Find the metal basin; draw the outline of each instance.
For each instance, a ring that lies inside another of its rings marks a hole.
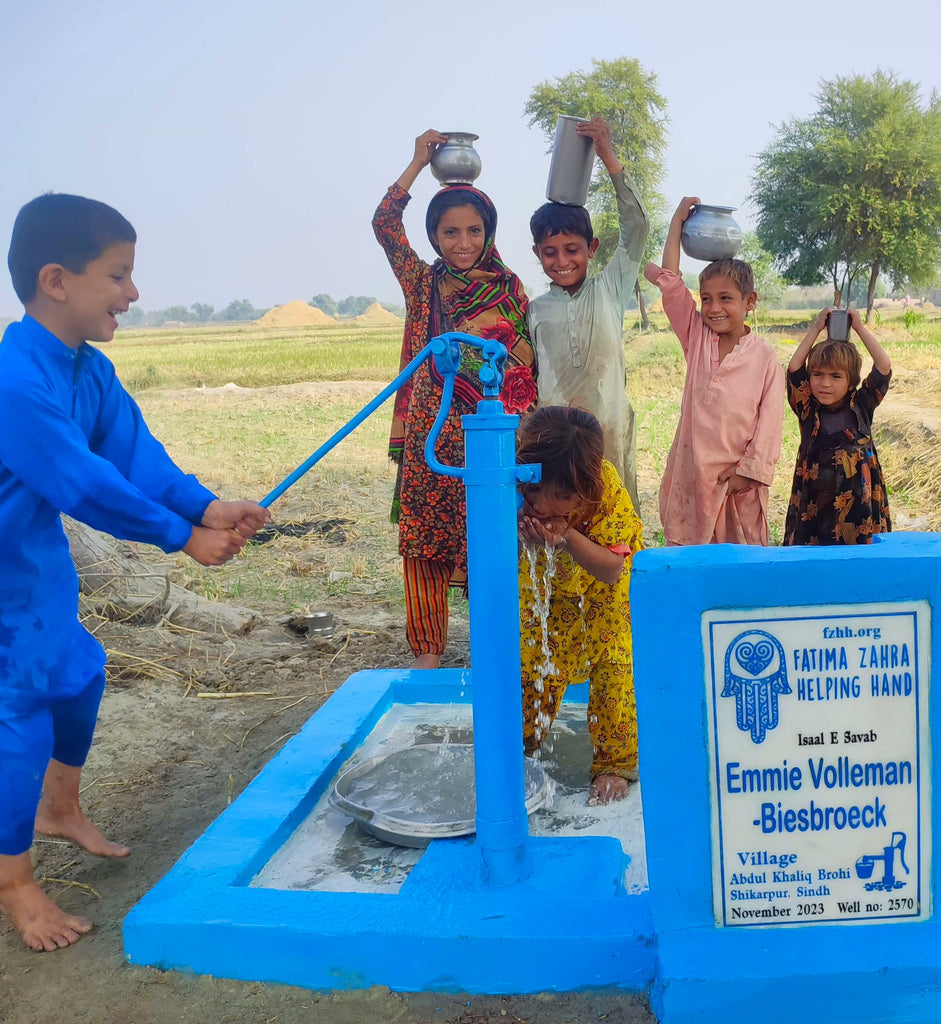
[[[330,798],[332,806],[353,818],[360,828],[379,839],[401,846],[424,847],[433,839],[458,837],[475,833],[474,747],[469,744],[435,743],[417,745],[365,761],[348,769],[337,780]],[[525,758],[526,813],[532,813],[543,805],[548,797],[548,782],[544,770],[533,759]]]

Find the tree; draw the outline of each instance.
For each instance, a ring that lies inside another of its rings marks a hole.
[[[867,315],[871,310],[879,275],[885,272],[896,286],[906,283],[921,285],[930,280],[941,261],[941,98],[934,92],[923,106],[918,85],[878,69],[872,76],[839,77],[821,84],[817,112],[808,119],[792,119],[779,126],[777,139],[759,155],[751,199],[759,210],[757,233],[761,245],[773,254],[788,282],[808,286],[830,279],[837,303],[862,274],[867,281]]]
[[[338,310],[336,301],[328,294],[321,293],[313,297],[308,304],[313,307],[318,308],[331,317],[336,317]]]
[[[216,315],[220,320],[227,321],[244,321],[256,319],[257,312],[250,301],[246,299],[231,301],[226,308]]]
[[[746,232],[737,257],[749,263],[754,273],[756,289],[758,293],[758,304],[767,309],[783,295],[786,283],[774,268],[774,256],[761,247],[756,232]]]
[[[192,321],[192,316],[188,308],[181,306],[172,306],[160,311],[159,315],[162,317],[162,322],[166,322],[170,321],[186,323]]]
[[[354,317],[361,314],[377,301],[374,297],[364,296],[355,296],[351,295],[341,300],[337,305],[337,311],[341,316],[350,317]]]
[[[144,309],[137,305],[132,305],[126,313],[120,314],[119,321],[122,327],[139,326],[143,324],[145,317]],[[0,328],[4,322],[0,321]]]
[[[190,309],[194,320],[200,323],[208,322],[211,319],[214,312],[214,306],[198,302],[191,305]]]
[[[658,92],[656,75],[646,71],[636,59],[624,57],[609,61],[593,60],[591,72],[577,71],[556,79],[542,82],[533,89],[524,108],[529,126],[538,126],[549,143],[554,138],[558,114],[565,113],[603,117],[610,126],[614,148],[636,184],[650,216],[652,230],[644,258],[659,258],[655,240],[658,236],[662,247],[662,229],[666,208],[659,187],[663,177],[663,161],[666,144],[666,99]],[[616,201],[611,181],[600,162],[597,161],[589,191],[588,208],[592,216],[595,232],[601,243],[592,264],[593,271],[603,269],[614,250],[618,236]],[[637,290],[642,322],[647,326],[646,313]]]

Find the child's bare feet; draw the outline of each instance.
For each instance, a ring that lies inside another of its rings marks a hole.
[[[628,781],[620,776],[608,775],[600,775],[595,778],[590,788],[588,802],[589,806],[595,806],[601,804],[606,804],[624,799],[628,791]]]
[[[41,834],[68,839],[92,854],[103,857],[120,858],[128,856],[131,852],[128,847],[107,840],[82,811],[79,802],[79,791],[81,768],[66,765],[52,759],[45,775],[43,791],[35,821],[35,831]]]
[[[66,914],[44,893],[34,879],[29,854],[25,853],[17,856],[0,856],[0,909],[9,917],[20,932],[26,945],[33,950],[50,952],[73,944],[93,927],[87,919]]]
[[[58,812],[41,804],[36,817],[35,832],[49,836],[67,839],[94,855],[102,857],[117,858],[127,857],[131,852],[128,847],[106,839],[100,831],[80,809]]]
[[[441,659],[439,655],[427,653],[418,656],[415,660],[412,667],[414,669],[436,669],[441,667]]]

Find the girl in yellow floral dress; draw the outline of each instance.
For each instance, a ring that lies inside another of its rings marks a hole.
[[[593,748],[589,803],[605,803],[625,797],[629,780],[637,779],[637,727],[633,680],[629,600],[629,573],[632,554],[642,547],[642,524],[614,466],[603,458],[603,431],[594,415],[581,409],[547,405],[526,416],[518,430],[517,462],[542,464],[542,483],[524,486],[520,533],[521,653],[524,714],[524,744],[527,754],[535,753],[550,727],[569,683],[590,680],[588,726]],[[546,562],[554,563],[554,573],[546,580]],[[543,634],[541,610],[547,614],[547,633]]]

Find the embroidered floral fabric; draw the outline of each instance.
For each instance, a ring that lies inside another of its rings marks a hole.
[[[441,389],[426,361],[396,395],[394,419],[389,448],[390,456],[400,463],[398,492],[399,551],[403,556],[448,562],[460,572],[466,569],[464,488],[461,480],[432,473],[424,459],[424,445],[440,406]],[[409,244],[402,222],[402,213],[411,196],[397,185],[391,186],[372,219],[374,230],[405,296],[407,311],[400,366],[404,368],[427,343],[437,283],[434,268],[419,257]],[[469,320],[459,319],[452,328],[479,337],[496,337],[510,348],[501,396],[508,412],[524,412],[535,403],[534,359],[524,322],[514,324],[495,307]],[[462,467],[464,463],[464,441],[460,417],[473,411],[479,391],[480,350],[465,347],[455,397],[437,443],[436,454],[441,462]],[[446,309],[453,293],[440,296]]]
[[[568,684],[590,678],[589,728],[594,748],[592,775],[611,774],[633,777],[637,766],[636,712],[634,699],[629,596],[630,556],[626,557],[624,572],[614,585],[605,584],[580,567],[565,551],[558,551],[547,622],[548,639],[554,670],[547,678],[538,668],[543,659],[541,626],[526,552],[520,558],[521,652],[524,710],[524,742],[530,751],[539,746],[536,725],[539,712],[552,720]],[[603,462],[603,494],[600,508],[590,521],[578,528],[593,541],[612,550],[628,546],[632,552],[642,548],[642,524],[612,463]],[[545,549],[537,552],[536,579],[542,581],[545,562]]]

